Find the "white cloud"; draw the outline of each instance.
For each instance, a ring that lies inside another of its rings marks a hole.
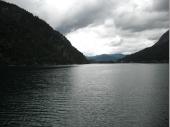
[[[73,46],[74,46],[87,55],[95,55],[104,54],[119,53],[128,54],[134,52],[135,52],[144,48],[150,46],[154,44],[155,40],[146,39],[146,38],[152,36],[150,35],[154,35],[153,31],[148,31],[141,33],[135,33],[136,37],[132,36],[125,36],[118,33],[123,33],[122,31],[118,31],[116,30],[111,32],[111,29],[106,27],[102,25],[98,25],[100,26],[89,26],[69,33],[65,36],[72,42]],[[108,33],[114,33],[113,36],[104,36]],[[166,30],[162,30],[160,33]],[[96,31],[100,31],[101,32],[96,32]]]
[[[96,29],[100,29],[102,28],[98,28],[101,26],[97,27],[93,27],[90,26],[83,28],[70,33],[68,33],[66,37],[70,40],[73,45],[74,46],[80,50],[82,52],[88,55],[94,55],[107,53],[111,53],[113,49],[108,45],[107,44],[110,40],[111,38],[107,39],[109,38],[104,38],[101,36],[99,35],[102,33],[98,33],[97,34]],[[102,32],[102,31],[103,30],[99,31]],[[103,31],[104,33],[104,28]],[[112,39],[114,39],[113,37]]]

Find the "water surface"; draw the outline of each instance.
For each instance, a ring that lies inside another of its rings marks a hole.
[[[168,76],[168,64],[94,64],[90,65],[61,66],[56,68],[25,68],[27,67],[18,68],[14,67],[1,69],[0,86],[0,126],[3,127],[168,127],[168,123],[169,119],[168,114],[169,89]]]

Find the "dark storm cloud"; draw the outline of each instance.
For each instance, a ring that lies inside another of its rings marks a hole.
[[[168,28],[169,23],[168,19],[169,14],[164,12],[162,13],[156,13],[152,15],[153,14],[149,15],[148,14],[144,15],[141,15],[140,17],[133,15],[135,16],[131,16],[119,17],[115,19],[116,26],[122,29],[126,30],[130,30],[132,32],[137,32],[144,31],[150,29],[164,28]]]
[[[111,6],[110,1],[99,0],[99,2],[94,6],[93,4],[92,6],[90,5],[83,6],[81,9],[69,18],[62,23],[65,25],[58,26],[54,29],[56,29],[63,33],[64,34],[69,33],[69,32],[77,30],[77,29],[85,27],[92,24],[99,24],[104,22],[105,18],[109,17],[111,15],[110,10],[110,8],[113,8],[113,6]]]
[[[157,11],[169,11],[169,0],[154,0],[154,5],[153,9]]]
[[[122,12],[121,10],[117,10],[117,11],[115,14],[115,23],[117,27],[122,29],[125,30],[129,30],[129,32],[137,32],[154,29],[163,29],[161,28],[167,29],[169,25],[169,1],[167,0],[157,0],[149,1],[145,0],[148,1],[143,3],[146,4],[146,5],[141,8],[139,7],[143,5],[137,5],[139,6],[133,5],[128,11],[128,5]],[[148,4],[148,7],[147,5]]]
[[[106,16],[108,12],[107,11],[107,10],[100,5],[101,6],[96,6],[95,8],[87,7],[83,9],[78,13],[77,14],[72,16],[71,18],[64,22],[63,21],[64,26],[65,27],[61,26],[55,28],[63,33],[67,33],[74,30],[84,27],[85,27],[91,24],[96,23],[96,24],[102,22],[102,18]]]

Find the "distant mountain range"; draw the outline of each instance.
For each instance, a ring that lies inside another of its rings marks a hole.
[[[156,43],[152,46],[148,48],[146,48],[140,51],[130,55],[128,55],[120,60],[120,62],[169,62],[169,31],[167,31],[167,32],[163,34],[157,43]]]
[[[71,45],[71,43],[61,34],[50,27],[47,23],[35,16],[34,16],[30,13],[20,8],[15,5],[4,2],[0,0],[0,65],[25,65],[54,64],[80,64],[87,63],[87,61],[84,55]]]
[[[121,54],[101,54],[103,55],[99,55],[88,57],[86,58],[92,63],[101,63],[114,62],[125,57],[125,55]]]
[[[129,62],[140,63],[144,62],[145,63],[156,63],[169,62],[169,31],[167,31],[167,32],[163,34],[157,43],[156,43],[152,46],[144,49],[135,53],[129,55],[117,54],[106,54],[94,56],[88,57],[87,58],[90,62],[91,63],[106,63],[121,62],[125,63]]]

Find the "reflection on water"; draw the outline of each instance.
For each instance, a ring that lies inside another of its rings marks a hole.
[[[168,64],[103,64],[99,65],[96,64],[92,65],[63,66],[56,68],[11,68],[1,69],[0,88],[0,126],[11,127],[113,127],[111,126],[120,127],[168,127],[168,89],[169,91],[168,82]]]

